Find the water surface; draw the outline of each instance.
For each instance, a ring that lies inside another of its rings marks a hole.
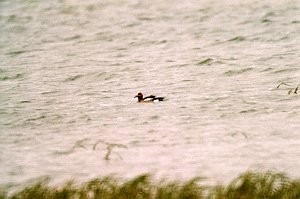
[[[199,174],[215,182],[226,182],[247,170],[273,170],[285,172],[292,176],[299,177],[300,111],[300,95],[288,94],[289,89],[297,86],[300,82],[300,50],[300,0],[258,1],[194,1],[133,1],[57,0],[49,1],[1,0],[0,5],[0,90],[0,185],[16,185],[29,182],[44,175],[58,181],[70,179],[85,180],[93,177],[113,174],[128,177],[147,172],[160,176],[172,178],[189,178]],[[168,99],[162,103],[140,104],[133,98],[137,92],[164,96]],[[280,82],[287,82],[290,86],[283,85],[276,89]]]

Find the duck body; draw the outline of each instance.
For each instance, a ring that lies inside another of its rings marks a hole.
[[[134,98],[138,98],[138,102],[150,102],[159,101],[163,101],[164,99],[164,97],[157,97],[154,95],[150,95],[145,97],[144,98],[142,93],[138,93]]]

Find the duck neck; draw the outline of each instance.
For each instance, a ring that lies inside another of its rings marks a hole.
[[[138,102],[142,102],[143,101],[143,97],[142,96],[138,96]]]

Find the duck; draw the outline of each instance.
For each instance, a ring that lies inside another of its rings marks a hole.
[[[155,95],[151,95],[144,97],[143,98],[143,94],[140,92],[133,98],[138,98],[138,102],[150,102],[159,101],[163,101],[164,99],[164,97],[156,97]]]

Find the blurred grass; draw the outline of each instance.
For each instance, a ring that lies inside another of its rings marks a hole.
[[[168,181],[154,182],[148,174],[137,176],[136,178],[126,181],[111,177],[98,178],[76,186],[73,181],[69,181],[59,187],[50,187],[46,181],[38,182],[25,188],[18,192],[8,195],[6,190],[0,188],[0,199],[83,199],[270,199],[293,199],[300,198],[300,179],[289,179],[285,174],[268,172],[264,173],[245,172],[227,185],[205,186],[201,183],[201,178],[195,178],[188,181]]]

